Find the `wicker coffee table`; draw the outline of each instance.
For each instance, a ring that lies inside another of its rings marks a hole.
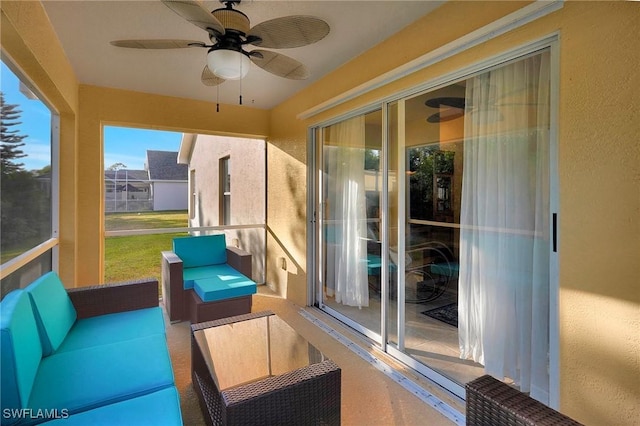
[[[340,425],[341,385],[341,370],[335,363],[327,358],[272,312],[265,311],[191,325],[192,347],[192,379],[206,422],[212,425],[249,425],[253,424],[276,425]]]

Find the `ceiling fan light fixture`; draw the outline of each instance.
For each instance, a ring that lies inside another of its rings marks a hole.
[[[213,74],[218,77],[227,80],[236,80],[244,78],[248,73],[251,61],[247,56],[237,51],[225,49],[217,49],[209,52],[207,56],[207,63],[208,67]]]

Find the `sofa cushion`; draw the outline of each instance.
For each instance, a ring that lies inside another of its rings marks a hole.
[[[124,341],[156,334],[165,334],[165,328],[163,315],[161,307],[149,308],[97,316],[77,320],[56,352],[56,354],[69,351]]]
[[[226,263],[227,259],[225,236],[223,233],[216,235],[180,237],[173,239],[173,251],[183,262],[183,267],[186,268],[206,266]]]
[[[178,392],[175,385],[152,393],[76,414],[64,419],[54,420],[45,424],[55,426],[84,426],[88,425],[97,426],[128,425],[145,426],[168,425],[182,425],[182,420]]]
[[[14,409],[26,407],[38,370],[42,355],[42,350],[36,322],[28,294],[22,290],[14,290],[5,296],[0,305],[0,379],[1,383],[0,400],[0,405],[3,409]],[[3,423],[13,424],[12,419],[3,419]]]
[[[43,355],[47,356],[54,352],[60,345],[73,325],[77,317],[76,311],[58,275],[54,272],[50,272],[33,281],[25,290],[30,294],[40,334],[42,345]]]
[[[27,408],[57,410],[67,409],[70,415],[147,394],[175,385],[165,335],[158,334],[152,336],[56,354],[42,359],[33,387]]]
[[[217,265],[213,268],[213,274],[205,278],[199,278],[194,280],[194,290],[203,302],[217,301],[237,297],[249,295],[256,293],[256,283],[227,264]]]

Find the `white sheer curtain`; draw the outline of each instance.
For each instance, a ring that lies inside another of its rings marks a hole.
[[[366,242],[367,234],[365,186],[364,179],[365,124],[364,116],[358,116],[331,126],[328,130],[330,145],[325,149],[326,167],[329,177],[326,182],[327,187],[328,222],[332,224],[331,241],[327,241],[327,280],[333,281],[333,288],[336,302],[350,306],[365,307],[369,305],[368,278],[366,266],[367,252]],[[330,293],[329,284],[327,288]]]
[[[524,391],[544,402],[548,402],[549,294],[549,53],[543,52],[467,80],[466,96],[463,185],[462,189],[459,294],[459,339],[462,358],[470,358],[484,365],[486,373],[501,379],[510,378]]]

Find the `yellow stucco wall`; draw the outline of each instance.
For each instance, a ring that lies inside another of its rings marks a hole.
[[[87,285],[91,283],[102,282],[104,265],[103,241],[104,213],[103,198],[100,189],[103,183],[103,143],[101,130],[103,125],[113,125],[164,130],[183,131],[191,133],[233,135],[257,138],[265,138],[269,132],[269,116],[267,111],[251,108],[232,105],[226,105],[219,112],[215,112],[215,105],[211,103],[93,86],[79,85],[79,156],[82,160],[78,173],[79,215],[77,246],[83,259],[78,266],[77,285]]]
[[[279,256],[290,256],[296,265],[306,266],[305,241],[300,241],[299,232],[307,231],[299,213],[306,203],[306,140],[308,126],[454,71],[500,53],[558,32],[560,49],[560,75],[558,171],[560,206],[559,305],[560,410],[587,424],[602,425],[637,424],[640,414],[640,132],[638,104],[640,81],[640,4],[636,2],[568,2],[558,11],[474,48],[310,118],[301,125],[296,115],[485,24],[522,6],[514,3],[454,2],[445,5],[373,50],[365,53],[272,111],[269,165],[269,202],[267,222],[273,239],[268,243],[268,265],[274,265]],[[273,286],[302,305],[305,301],[306,268],[294,275],[272,268],[268,276]],[[294,190],[288,183],[297,182]]]
[[[60,271],[66,284],[83,285],[102,281],[102,154],[101,125],[110,124],[207,133],[238,134],[251,137],[268,137],[267,282],[281,294],[302,305],[307,301],[306,214],[307,126],[446,74],[483,59],[556,32],[560,35],[559,171],[560,223],[560,367],[560,410],[589,425],[638,424],[640,394],[640,174],[639,134],[640,2],[567,2],[561,10],[307,120],[296,119],[298,114],[521,7],[521,2],[450,2],[371,51],[365,53],[269,112],[228,105],[216,116],[212,104],[88,86],[79,85],[39,2],[1,1],[2,47],[61,114],[61,182]],[[287,259],[287,270],[279,268],[281,256]]]

